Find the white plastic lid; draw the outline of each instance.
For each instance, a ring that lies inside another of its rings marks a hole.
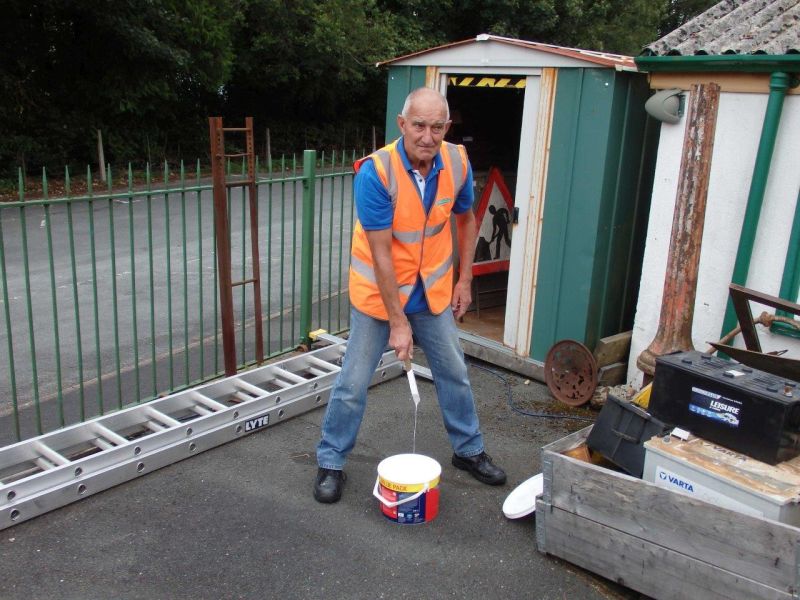
[[[418,454],[401,454],[388,457],[379,464],[377,470],[380,477],[394,483],[404,485],[423,484],[437,479],[441,474],[441,465],[432,458]]]
[[[535,511],[535,505],[537,497],[543,493],[543,474],[540,473],[527,480],[518,486],[509,494],[504,503],[502,509],[505,516],[510,519],[517,519],[529,515]]]

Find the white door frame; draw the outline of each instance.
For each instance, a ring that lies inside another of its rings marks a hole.
[[[512,236],[503,343],[517,354],[526,357],[530,355],[530,350],[536,271],[541,230],[541,216],[544,204],[543,195],[549,151],[550,135],[550,123],[555,86],[555,68],[531,68],[522,73],[517,69],[513,69],[517,75],[526,74],[526,82],[521,127],[516,189],[514,203],[518,211],[518,223],[512,225]],[[447,72],[442,72],[442,68],[428,67],[426,82],[446,95],[449,76],[457,74],[496,75],[507,73],[502,67],[473,67],[447,67]]]
[[[528,77],[522,128],[515,205],[519,210],[519,222],[513,229],[508,293],[504,333],[504,344],[512,348],[517,355],[528,357],[530,353],[543,217],[545,201],[546,179],[550,153],[550,144],[556,85],[557,68],[545,68],[534,82]],[[527,93],[529,88],[536,88],[529,99]]]

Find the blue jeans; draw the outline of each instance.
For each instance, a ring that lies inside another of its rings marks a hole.
[[[348,455],[354,446],[366,406],[368,386],[380,359],[387,346],[389,335],[389,322],[374,319],[352,308],[350,334],[342,368],[334,384],[323,422],[321,439],[317,448],[317,459],[319,467],[341,470]],[[448,309],[439,315],[433,315],[428,311],[407,315],[417,344],[423,349],[432,374],[445,426],[455,453],[465,457],[480,454],[484,448],[470,383],[452,312]]]

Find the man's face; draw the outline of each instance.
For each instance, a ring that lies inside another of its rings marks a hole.
[[[450,121],[447,120],[446,110],[440,98],[432,94],[430,95],[421,95],[414,100],[409,108],[407,117],[398,116],[398,125],[404,137],[404,148],[413,166],[428,165],[439,151],[442,141],[450,126]]]

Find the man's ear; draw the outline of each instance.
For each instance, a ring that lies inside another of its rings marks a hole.
[[[403,133],[403,129],[405,121],[405,118],[401,115],[403,114],[398,114],[397,119],[397,126],[401,133]]]

